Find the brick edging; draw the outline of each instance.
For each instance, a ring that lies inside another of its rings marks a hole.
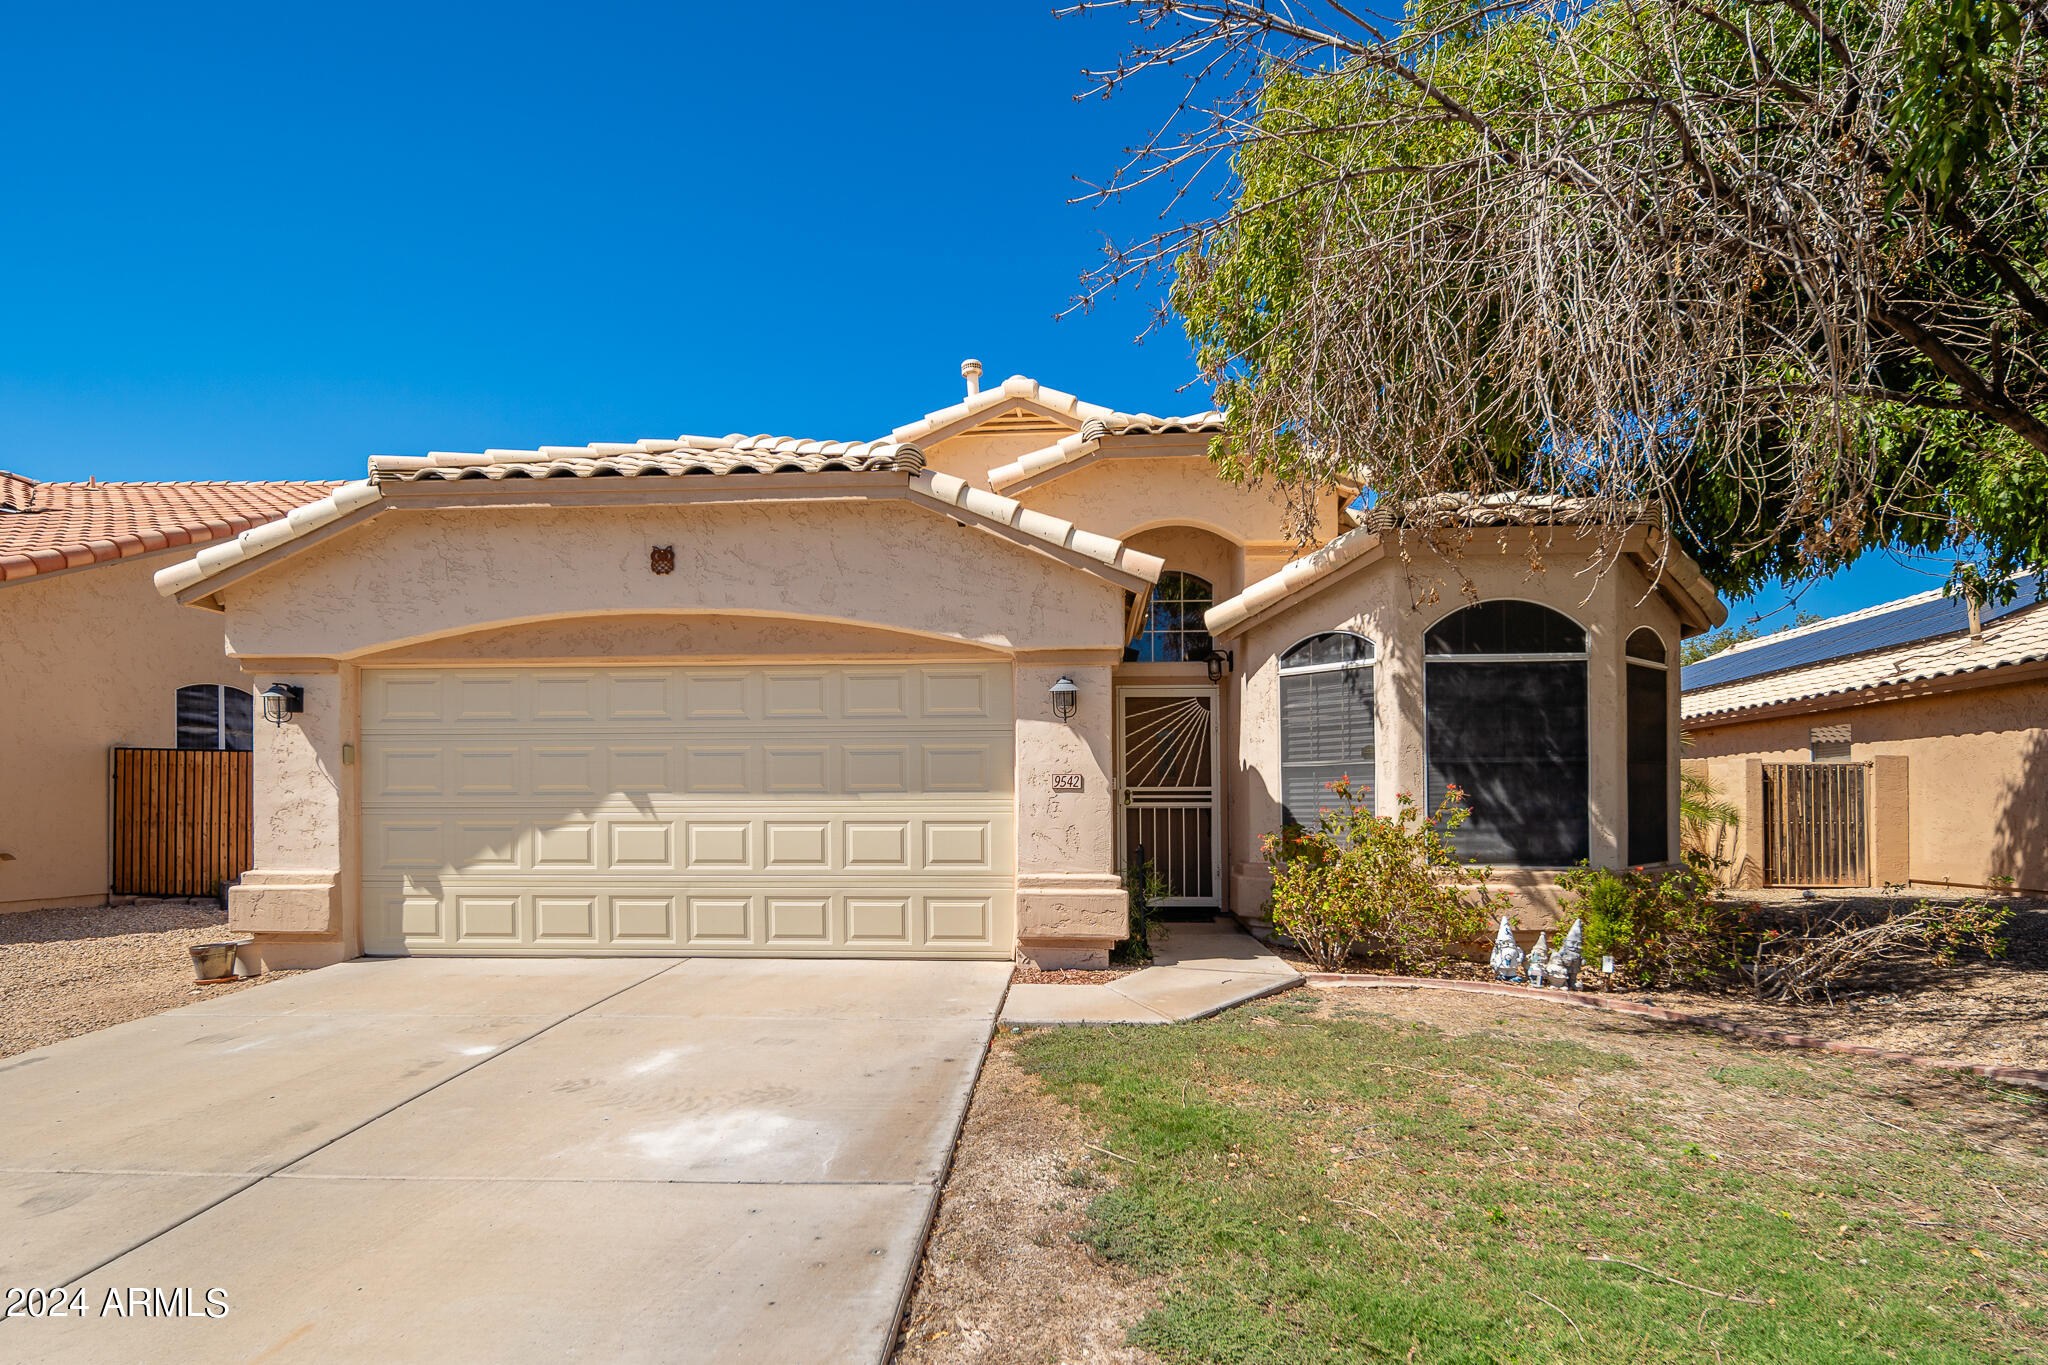
[[[1992,1065],[1893,1051],[1809,1035],[1793,1034],[1739,1023],[1717,1016],[1685,1013],[1594,994],[1493,982],[1342,973],[1304,973],[1304,981],[1313,987],[1414,988],[1517,997],[1637,1016],[1659,1022],[1706,1028],[1746,1039],[1806,1050],[1834,1052],[1934,1069],[1972,1074],[2048,1090],[2048,1070]]]

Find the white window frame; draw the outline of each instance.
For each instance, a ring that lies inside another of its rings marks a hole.
[[[1319,673],[1361,669],[1374,669],[1371,690],[1371,716],[1374,759],[1371,812],[1379,815],[1381,786],[1377,770],[1381,743],[1381,680],[1377,640],[1359,631],[1340,628],[1314,631],[1295,640],[1276,655],[1277,679]],[[1328,635],[1345,635],[1362,641],[1369,651],[1366,659],[1322,664],[1288,665],[1277,662],[1294,649],[1307,642]],[[1276,681],[1274,699],[1279,758],[1278,763],[1282,809],[1286,806],[1285,713],[1280,694],[1280,684]]]

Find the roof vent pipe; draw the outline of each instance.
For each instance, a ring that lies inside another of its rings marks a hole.
[[[1982,618],[1981,605],[1974,594],[1965,594],[1968,623],[1968,634],[1971,639],[1982,638]]]
[[[966,382],[966,392],[968,399],[977,396],[980,391],[980,378],[983,367],[978,360],[969,358],[962,362],[960,371]]]

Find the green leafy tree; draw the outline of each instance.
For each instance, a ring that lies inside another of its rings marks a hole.
[[[1100,192],[1107,197],[1173,186],[1163,231],[1111,253],[1089,295],[1159,269],[1231,426],[1214,453],[1233,476],[1277,483],[1303,508],[1332,483],[1356,482],[1408,509],[1439,493],[1551,492],[1587,498],[1592,517],[1614,534],[1652,509],[1726,593],[1834,571],[1876,546],[1960,554],[1990,596],[2014,570],[2048,561],[2048,221],[2041,135],[2048,46],[2041,0],[1850,0],[1823,9],[1800,0],[1415,0],[1401,25],[1384,27],[1332,0],[1099,0],[1076,9],[1123,11],[1137,35],[1126,58],[1097,75],[1102,93],[1174,91],[1175,108]]]

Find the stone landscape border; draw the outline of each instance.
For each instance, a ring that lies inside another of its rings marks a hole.
[[[1894,1051],[1734,1022],[1717,1016],[1686,1013],[1598,995],[1493,982],[1342,973],[1306,973],[1303,979],[1309,986],[1322,989],[1339,988],[1424,989],[1516,997],[1636,1016],[1658,1022],[1705,1028],[1740,1038],[1800,1049],[1838,1053],[1900,1063],[1928,1069],[1964,1073],[2048,1091],[2048,1070],[1991,1065]]]

